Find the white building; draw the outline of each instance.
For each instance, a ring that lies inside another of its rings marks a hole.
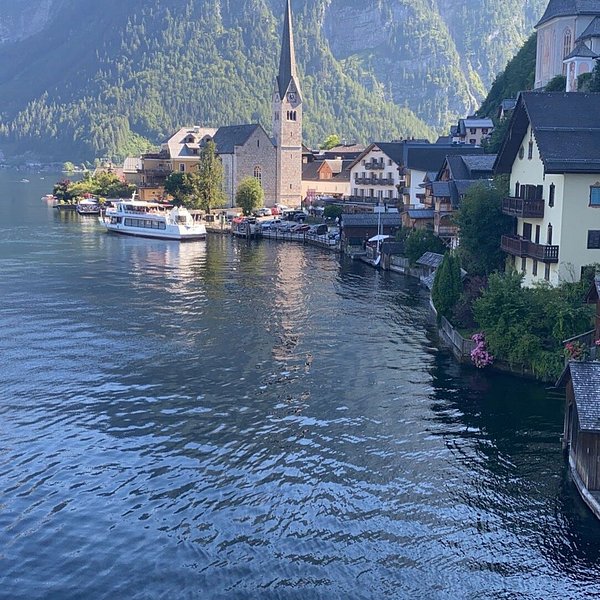
[[[519,97],[502,147],[496,160],[495,173],[510,174],[511,196],[503,200],[503,212],[516,218],[514,235],[502,237],[502,249],[509,255],[515,267],[524,274],[524,284],[528,286],[545,279],[553,285],[580,280],[583,267],[600,262],[600,98],[600,94],[522,92]]]

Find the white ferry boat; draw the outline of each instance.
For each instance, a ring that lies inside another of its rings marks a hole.
[[[157,203],[135,200],[122,200],[115,203],[113,207],[107,208],[104,214],[100,216],[100,221],[108,231],[134,236],[178,240],[191,240],[206,238],[206,230],[205,225],[196,221],[185,207],[172,207]]]

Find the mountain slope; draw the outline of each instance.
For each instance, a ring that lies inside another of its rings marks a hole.
[[[11,10],[0,6],[0,19],[10,10],[15,21],[19,9],[38,10],[37,26],[0,44],[0,146],[16,152],[32,149],[44,157],[88,159],[137,152],[149,143],[159,142],[182,124],[220,125],[260,120],[270,131],[270,98],[278,57],[282,0],[102,0],[14,0]],[[515,0],[348,0],[296,0],[294,4],[297,49],[305,101],[305,140],[315,145],[329,133],[337,132],[347,139],[390,139],[408,135],[434,137],[435,131],[471,111],[482,98],[499,65],[506,62],[531,28],[532,18],[543,10],[544,0],[531,0],[519,9]],[[469,26],[482,28],[496,9],[504,24],[489,23],[487,36],[468,36]],[[522,16],[508,27],[508,9]]]

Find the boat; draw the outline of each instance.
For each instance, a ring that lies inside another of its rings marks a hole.
[[[22,178],[20,181],[20,183],[30,183],[30,180],[25,178]]]
[[[195,220],[185,207],[175,207],[159,203],[131,199],[117,201],[99,217],[100,223],[110,232],[142,237],[185,241],[206,238],[206,229],[204,224]]]
[[[253,238],[257,237],[258,231],[257,222],[255,218],[241,217],[232,219],[231,232],[233,235],[238,237]]]
[[[98,200],[89,198],[91,199],[84,199],[78,202],[76,209],[77,213],[81,215],[99,215],[101,211],[101,207]]]

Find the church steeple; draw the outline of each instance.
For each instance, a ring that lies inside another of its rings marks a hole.
[[[299,93],[294,43],[292,19],[291,6],[291,0],[287,0],[286,5],[286,11],[285,15],[279,68],[279,72],[277,78],[277,85],[280,97],[283,98],[288,90],[290,84],[293,80]]]

